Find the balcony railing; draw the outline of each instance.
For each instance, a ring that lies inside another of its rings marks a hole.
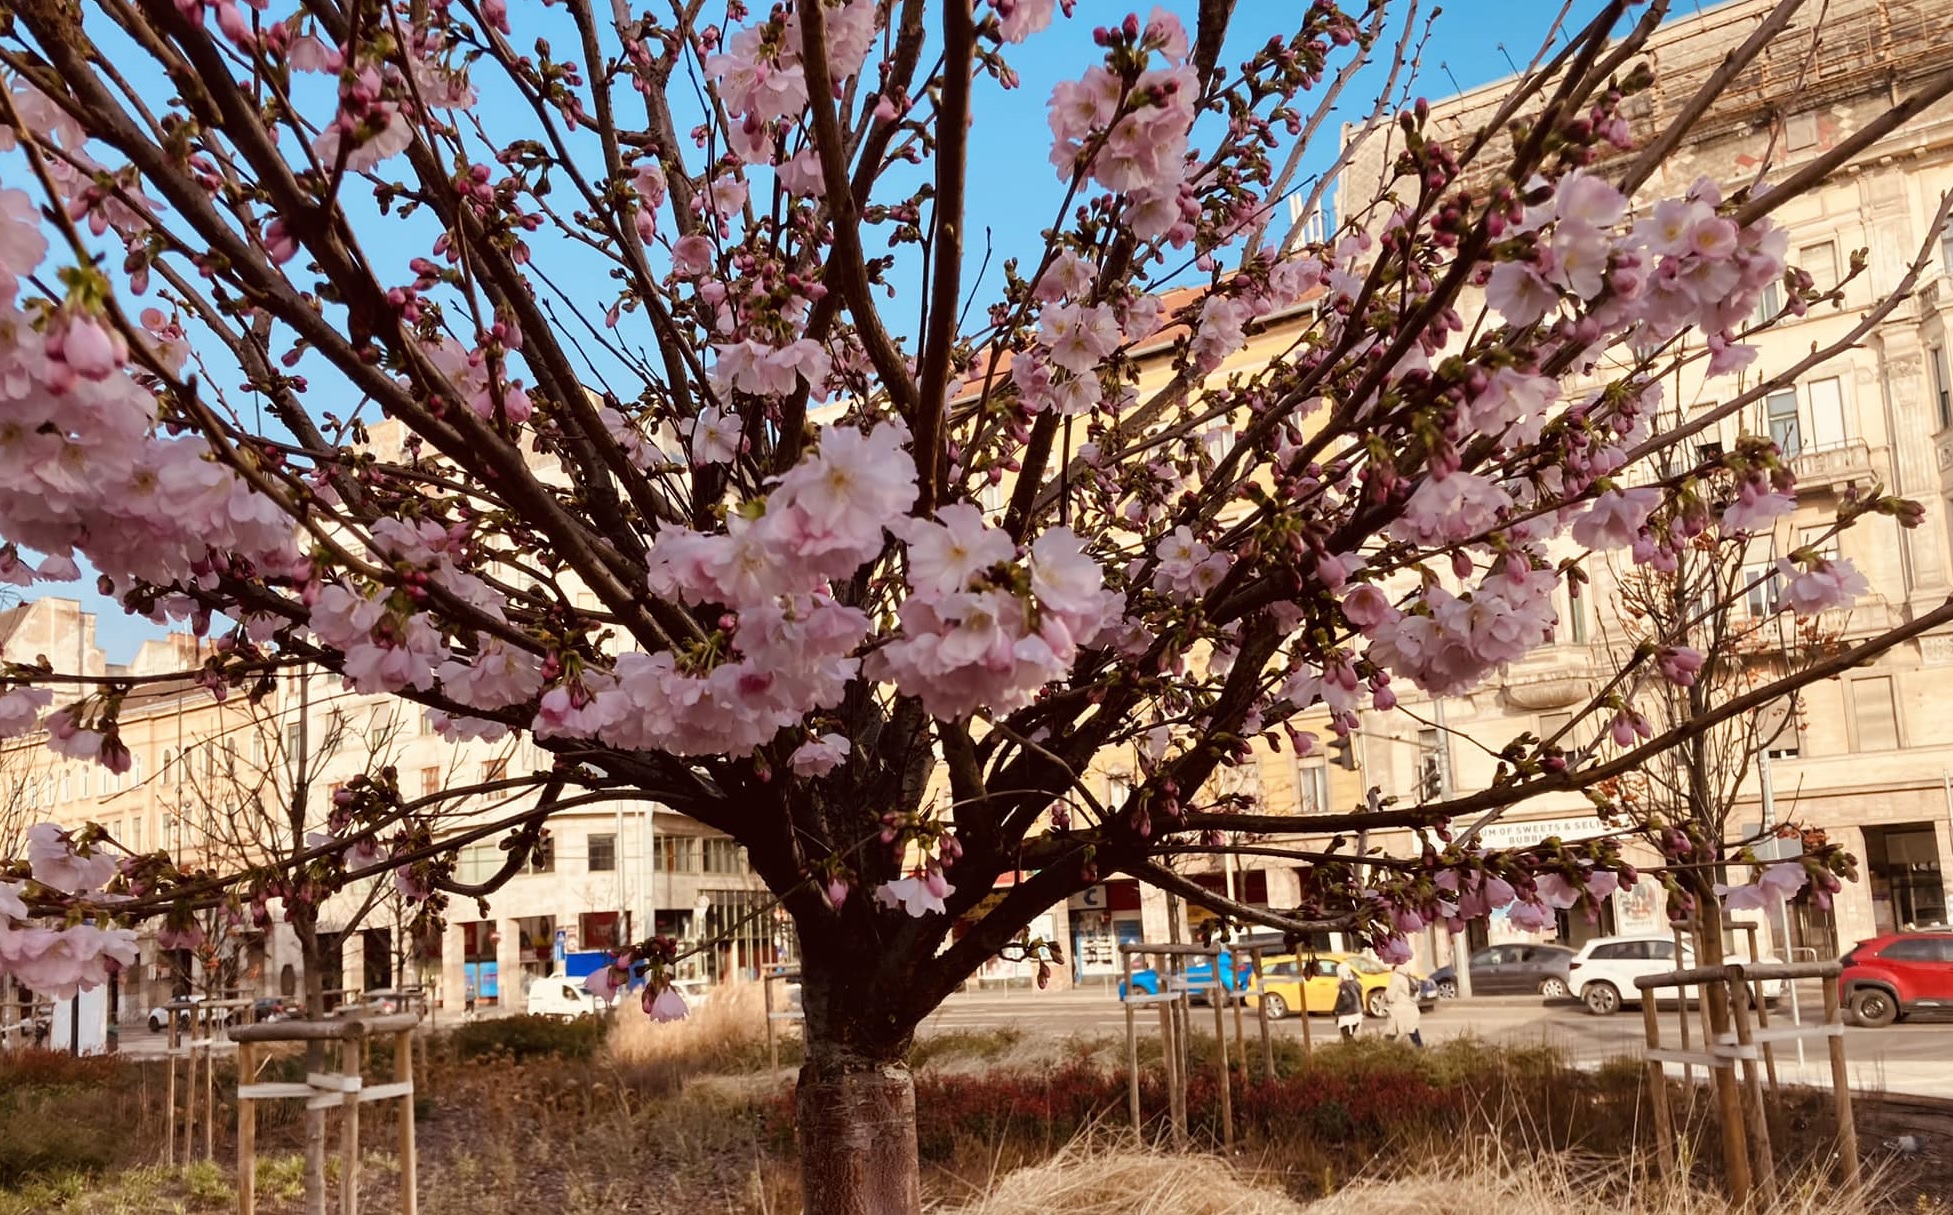
[[[1791,458],[1792,467],[1800,487],[1814,487],[1872,477],[1873,472],[1868,445],[1862,440],[1849,440],[1843,443],[1817,450],[1802,451]]]

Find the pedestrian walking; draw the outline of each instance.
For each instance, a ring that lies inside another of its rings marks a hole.
[[[1338,968],[1339,979],[1334,1010],[1338,1029],[1343,1039],[1354,1040],[1363,1021],[1362,996],[1361,985],[1353,968],[1345,964]]]
[[[1384,1002],[1388,1023],[1388,1035],[1392,1040],[1407,1036],[1412,1045],[1423,1048],[1420,1025],[1421,1017],[1415,982],[1401,965],[1395,965],[1386,981]]]

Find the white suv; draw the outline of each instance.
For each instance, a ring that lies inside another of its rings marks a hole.
[[[1638,977],[1662,974],[1695,966],[1693,947],[1685,942],[1679,968],[1675,960],[1675,943],[1672,938],[1649,935],[1604,937],[1588,941],[1569,963],[1569,984],[1574,994],[1595,1015],[1611,1015],[1627,1004],[1639,1004],[1642,995],[1633,981]],[[1781,996],[1783,987],[1781,980],[1766,980],[1763,985],[1764,998],[1772,1001]],[[1735,960],[1746,960],[1747,948],[1740,943],[1729,955]],[[1683,997],[1694,1001],[1700,994],[1695,986],[1687,987]],[[1664,990],[1657,999],[1674,1000],[1673,988]],[[1767,956],[1762,959],[1763,963],[1777,960]]]

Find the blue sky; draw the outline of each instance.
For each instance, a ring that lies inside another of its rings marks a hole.
[[[993,258],[977,297],[978,309],[995,295],[1005,258],[1033,259],[1041,245],[1040,230],[1051,223],[1062,193],[1047,158],[1050,142],[1044,107],[1055,81],[1076,75],[1099,54],[1090,39],[1093,25],[1119,20],[1134,6],[1102,0],[1079,0],[1076,13],[1011,52],[1023,84],[1008,92],[987,81],[977,96],[971,148],[970,221],[965,242],[969,257],[966,285],[976,273],[988,243]],[[1560,5],[1546,0],[1453,0],[1442,7],[1424,51],[1422,73],[1409,95],[1440,97],[1503,77],[1532,57]],[[33,592],[78,597],[99,616],[99,637],[112,662],[127,661],[143,639],[160,635],[155,625],[124,615],[113,602],[93,593],[92,576],[79,585],[34,588]],[[1223,62],[1237,62],[1273,33],[1290,29],[1301,0],[1240,0]],[[1340,121],[1361,118],[1385,76],[1380,62],[1369,68],[1345,94],[1339,114],[1324,128],[1304,163],[1305,174],[1325,167],[1334,157]],[[1567,20],[1576,27],[1592,15],[1595,0],[1577,0]],[[1174,0],[1165,7],[1182,14],[1191,30],[1195,0]],[[889,320],[900,329],[910,306],[902,304]],[[1698,6],[1691,0],[1679,0],[1678,11],[1689,14]],[[1285,209],[1274,224],[1275,235],[1288,226]],[[1416,17],[1420,29],[1431,6],[1426,0]],[[1378,58],[1394,43],[1394,27]],[[1393,7],[1393,22],[1404,12],[1402,4]]]

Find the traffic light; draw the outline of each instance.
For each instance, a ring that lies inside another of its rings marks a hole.
[[[1330,745],[1330,762],[1347,770],[1354,771],[1358,765],[1354,754],[1352,737],[1346,734],[1334,737]]]

